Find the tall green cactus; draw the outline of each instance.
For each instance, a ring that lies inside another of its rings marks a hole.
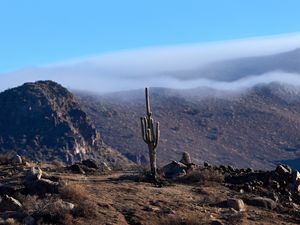
[[[145,88],[146,106],[146,111],[147,115],[145,117],[141,117],[141,121],[142,135],[144,142],[148,145],[149,153],[150,164],[151,174],[156,181],[157,177],[157,173],[156,154],[156,150],[158,143],[160,135],[159,124],[159,122],[156,122],[156,126],[154,130],[154,121],[152,117],[152,113],[150,109],[150,102],[148,88]]]

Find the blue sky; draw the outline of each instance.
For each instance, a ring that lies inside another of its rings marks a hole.
[[[251,0],[246,1],[238,0],[209,0],[205,1],[197,0],[171,0],[106,0],[42,0],[1,0],[0,5],[0,73],[11,71],[26,67],[30,67],[82,57],[129,49],[157,46],[169,46],[181,44],[209,42],[290,33],[300,31],[300,1],[294,0]]]

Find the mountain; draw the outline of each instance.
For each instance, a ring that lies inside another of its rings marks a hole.
[[[172,73],[168,73],[168,76],[175,77],[182,80],[189,80],[193,79],[206,78],[211,80],[224,81],[235,81],[246,77],[260,75],[271,72],[276,71],[291,73],[295,73],[300,74],[300,48],[294,50],[270,55],[262,56],[248,57],[232,59],[224,60],[216,62],[210,63],[202,67],[187,71],[180,71]]]
[[[22,86],[7,90],[0,94],[0,153],[5,153],[13,151],[28,158],[40,161],[51,161],[56,159],[64,162],[69,163],[91,157],[95,159],[111,162],[124,159],[120,154],[111,149],[104,144],[99,132],[95,128],[93,124],[81,107],[77,100],[67,89],[56,83],[51,81],[40,81],[33,83],[26,83]]]
[[[282,85],[277,83],[272,83],[268,85],[258,85],[244,92],[236,93],[208,89],[178,90],[159,88],[150,88],[150,94],[153,114],[155,119],[160,122],[161,132],[161,138],[157,149],[159,163],[161,164],[178,159],[183,151],[188,151],[196,163],[207,161],[213,164],[228,164],[240,167],[249,167],[264,169],[269,169],[280,162],[300,158],[300,91],[298,87]],[[101,95],[80,92],[76,93],[86,111],[102,134],[105,142],[132,160],[147,161],[147,148],[141,137],[139,118],[145,114],[145,103],[143,90],[132,91]],[[294,168],[300,168],[295,163]]]

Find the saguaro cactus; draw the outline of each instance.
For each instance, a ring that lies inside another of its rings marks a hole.
[[[145,88],[146,106],[146,111],[147,115],[145,117],[141,117],[141,121],[142,135],[144,141],[148,146],[149,151],[149,155],[151,174],[156,181],[157,177],[157,173],[156,154],[156,148],[158,144],[159,138],[160,137],[159,122],[156,122],[156,127],[154,127],[154,121],[152,117],[152,113],[150,109],[150,102],[148,88]]]

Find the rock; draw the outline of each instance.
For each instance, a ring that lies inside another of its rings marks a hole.
[[[204,167],[211,167],[211,166],[208,162],[204,162]]]
[[[85,174],[85,172],[79,164],[75,164],[71,165],[70,167],[68,167],[72,172],[81,174]]]
[[[26,176],[26,181],[32,181],[41,179],[43,171],[42,173],[42,170],[38,167],[32,167],[31,169],[27,171]]]
[[[154,206],[146,206],[142,209],[145,211],[152,212],[156,212],[160,211],[160,207]]]
[[[184,164],[179,162],[173,161],[171,163],[167,165],[162,168],[162,171],[165,176],[165,177],[173,179],[180,176],[185,175],[186,173],[187,166]]]
[[[229,165],[228,164],[227,168],[229,172],[234,172],[235,169],[231,166]]]
[[[99,168],[95,161],[90,159],[86,159],[88,160],[84,160],[83,159],[82,164],[89,168],[99,169],[97,168]]]
[[[276,202],[279,202],[279,198],[277,194],[273,192],[272,192],[268,194],[268,197]]]
[[[227,206],[230,208],[232,208],[238,211],[246,211],[246,208],[244,203],[242,199],[228,199],[227,202]]]
[[[58,182],[54,182],[50,180],[41,178],[42,179],[26,183],[26,186],[28,193],[32,194],[36,194],[43,195],[46,193],[58,193],[59,185],[59,183]]]
[[[61,208],[64,210],[69,211],[73,209],[74,209],[75,205],[73,203],[65,202],[67,201],[62,201],[61,204]]]
[[[23,219],[23,224],[26,225],[35,225],[36,223],[35,219],[31,216],[28,216]]]
[[[7,195],[5,195],[1,198],[0,199],[0,208],[4,211],[14,211],[18,210],[22,208],[22,204],[16,199]]]
[[[297,193],[300,193],[300,173],[298,171],[294,171],[293,174],[292,179],[292,183],[293,191]]]
[[[210,225],[224,225],[221,221],[217,220],[214,220],[210,222]]]
[[[22,158],[20,157],[22,156],[20,156],[18,154],[14,155],[11,159],[11,163],[14,164],[22,164],[23,162]]]
[[[18,191],[20,187],[16,186],[17,185],[8,184],[4,184],[0,186],[0,194],[13,195]]]
[[[248,168],[244,171],[247,173],[253,173],[255,171],[251,168]]]
[[[284,177],[288,177],[292,174],[292,170],[291,167],[290,167],[287,165],[278,165],[275,171],[281,176]]]
[[[175,211],[168,207],[162,207],[162,208],[159,212],[163,214],[175,214]]]
[[[182,160],[181,158],[180,162],[186,165],[190,165],[192,162],[190,156],[188,152],[183,152],[182,156]]]
[[[100,171],[105,172],[113,170],[108,166],[106,162],[101,162],[99,166]]]
[[[255,198],[250,198],[246,200],[245,199],[246,204],[254,206],[261,207],[268,209],[273,209],[277,207],[277,206],[276,202],[269,198],[263,197],[253,197]]]

